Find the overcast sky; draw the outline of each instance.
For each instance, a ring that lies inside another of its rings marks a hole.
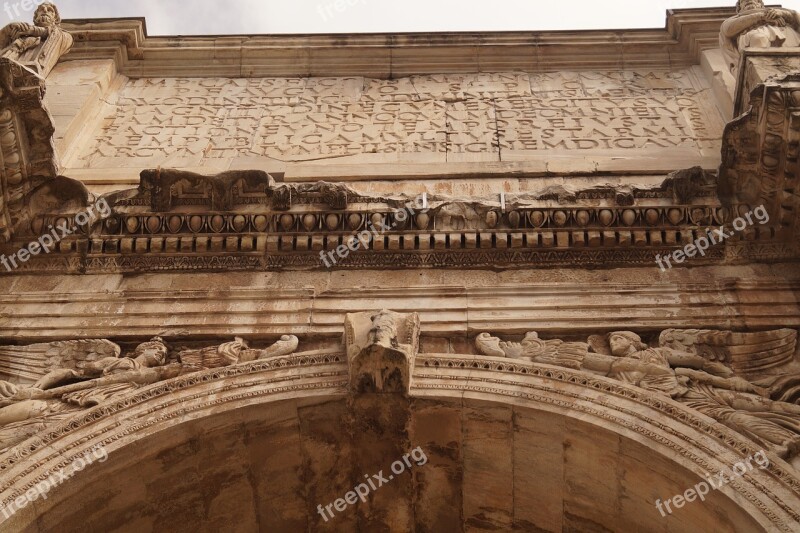
[[[489,1],[465,0],[63,0],[56,0],[63,18],[147,17],[148,35],[385,32],[442,31],[661,28],[665,26],[667,8],[735,6],[736,0],[496,0]],[[32,14],[22,9],[44,0],[4,0],[0,20],[8,23],[10,12],[15,20],[31,20]],[[800,0],[783,0],[784,7],[800,10]]]

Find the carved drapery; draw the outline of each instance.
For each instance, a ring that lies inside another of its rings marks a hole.
[[[778,8],[766,7],[762,0],[738,0],[737,5],[737,14],[722,24],[720,36],[720,46],[731,70],[736,74],[740,68],[743,52],[749,48],[793,48],[800,47],[800,14],[793,10]]]
[[[734,355],[753,364],[748,370],[773,367],[790,365],[794,359],[797,343],[797,331],[783,330],[748,335],[725,332],[667,330],[660,335],[659,347],[651,348],[634,332],[616,332],[603,336],[591,336],[587,343],[540,340],[535,332],[528,333],[521,343],[503,341],[486,333],[479,335],[475,343],[482,354],[547,364],[594,373],[632,384],[666,398],[671,398],[715,419],[752,439],[787,460],[800,454],[800,406],[783,401],[789,388],[790,395],[800,375],[795,375],[788,382],[768,380],[768,388],[762,388],[759,382],[752,382],[737,376],[732,368]],[[775,402],[771,397],[782,399]]]
[[[11,23],[0,31],[0,55],[21,65],[43,78],[47,76],[62,56],[66,54],[72,46],[74,41],[72,35],[61,28],[61,18],[57,8],[52,2],[43,2],[37,8],[33,16],[34,24],[22,23]]]

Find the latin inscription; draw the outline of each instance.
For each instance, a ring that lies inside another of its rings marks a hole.
[[[153,158],[167,162],[182,158],[200,160],[208,158],[268,157],[291,162],[363,154],[495,154],[499,160],[508,152],[535,153],[551,150],[617,150],[682,147],[697,148],[720,141],[722,125],[706,89],[692,70],[673,72],[588,72],[527,75],[515,73],[502,74],[421,76],[394,80],[374,80],[359,78],[237,79],[133,79],[122,88],[105,118],[95,143],[82,157],[86,165],[119,158]]]

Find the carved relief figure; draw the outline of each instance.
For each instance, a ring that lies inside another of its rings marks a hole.
[[[286,335],[267,349],[250,349],[242,338],[216,346],[194,350],[184,350],[177,354],[178,362],[171,362],[167,346],[159,336],[137,346],[129,356],[120,357],[121,348],[109,340],[63,341],[19,347],[0,347],[0,374],[8,380],[0,380],[0,448],[10,446],[36,433],[53,421],[64,419],[80,409],[94,406],[140,387],[196,371],[291,354],[298,348],[298,337]]]
[[[546,341],[540,340],[537,332],[529,332],[521,343],[503,341],[486,333],[480,334],[476,340],[477,348],[485,355],[526,360],[566,367],[579,370],[584,362],[589,351],[589,345],[585,343],[567,343],[560,340],[550,340]]]
[[[701,356],[663,347],[650,349],[637,334],[630,332],[614,332],[605,337],[593,336],[588,343],[566,343],[562,341],[541,341],[536,333],[529,333],[522,343],[504,342],[487,334],[481,334],[476,341],[477,348],[485,355],[509,357],[593,372],[660,394],[668,396],[728,426],[787,459],[796,456],[800,451],[800,406],[766,399],[767,391],[742,378],[735,377],[730,369],[721,363],[708,360]]]
[[[95,362],[87,361],[75,368],[66,368],[53,370],[37,381],[32,387],[45,390],[68,384],[76,380],[86,380],[133,371],[140,371],[145,368],[151,368],[164,365],[167,359],[168,349],[161,338],[157,337],[136,347],[132,356],[119,358],[118,356],[106,357]]]
[[[290,354],[296,350],[299,344],[299,339],[292,335],[283,335],[281,339],[271,346],[262,350],[250,349],[248,343],[242,339],[237,337],[234,341],[217,346],[195,350],[185,350],[180,352],[178,357],[184,368],[183,373],[204,369],[216,368]]]
[[[631,367],[612,364],[608,376],[658,393],[666,394],[678,401],[728,426],[758,443],[770,448],[783,458],[793,457],[800,452],[800,406],[775,401],[762,397],[767,391],[741,378],[737,377],[724,365],[709,362],[701,357],[690,354],[677,353],[667,348],[650,349],[642,342],[639,336],[630,332],[617,332],[609,335],[609,342],[613,355],[623,361],[638,361],[646,364]]]
[[[168,349],[161,339],[157,337],[136,347],[132,355],[127,357],[112,356],[94,359],[91,353],[74,353],[72,358],[62,358],[62,367],[48,372],[30,387],[19,387],[5,382],[3,388],[4,393],[0,400],[0,406],[18,402],[43,409],[48,400],[58,400],[81,407],[90,407],[121,393],[152,383],[178,375],[178,369],[174,364],[168,373],[159,367],[166,366]],[[0,423],[8,418],[10,413],[22,409],[18,403],[12,409],[4,408],[0,409]]]
[[[38,7],[33,17],[34,24],[16,22],[8,25],[0,31],[0,56],[17,62],[31,69],[42,77],[46,77],[61,57],[69,51],[73,44],[73,37],[67,32],[61,28],[61,18],[56,6],[48,1]]]
[[[721,29],[720,45],[732,71],[736,74],[741,53],[747,48],[754,47],[764,48],[787,47],[800,47],[800,14],[792,10],[777,8],[766,8],[762,0],[739,0],[737,7],[737,15],[724,22]]]
[[[167,348],[159,337],[138,346],[131,357],[119,357],[121,350],[116,344],[106,340],[56,342],[25,347],[9,347],[0,349],[0,368],[21,386],[5,381],[0,382],[0,447],[6,447],[21,441],[45,427],[49,423],[66,418],[79,409],[93,406],[120,394],[157,381],[178,375],[176,367],[166,368]],[[33,385],[21,385],[38,374],[39,378]],[[20,376],[17,369],[21,366],[28,370]]]

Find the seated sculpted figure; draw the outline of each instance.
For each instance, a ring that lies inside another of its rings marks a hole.
[[[42,77],[46,77],[58,61],[73,45],[73,37],[61,28],[61,19],[57,7],[48,1],[38,7],[34,15],[34,24],[17,22],[9,24],[0,31],[0,57],[8,58],[29,68]]]
[[[800,14],[792,10],[777,8],[766,8],[762,0],[739,0],[737,7],[737,15],[724,22],[721,29],[720,44],[729,66],[732,72],[737,73],[741,52],[747,48],[800,47]]]

